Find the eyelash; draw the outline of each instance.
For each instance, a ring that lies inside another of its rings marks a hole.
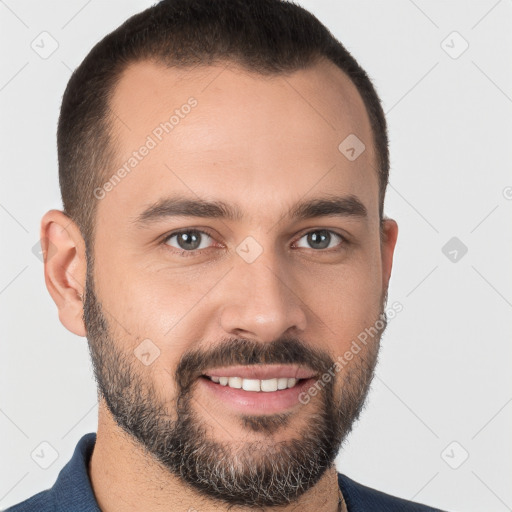
[[[209,248],[205,249],[197,249],[188,251],[186,250],[180,250],[168,245],[168,241],[173,237],[185,233],[198,233],[206,235],[214,240],[214,238],[212,234],[205,230],[188,228],[172,232],[164,237],[162,244],[170,248],[173,253],[181,257],[193,257],[198,256]],[[312,229],[301,234],[296,240],[297,241],[309,234],[322,231],[326,231],[340,238],[341,240],[340,244],[345,246],[350,243],[346,237],[332,230],[323,228]],[[319,250],[311,249],[313,251],[319,253],[328,253],[337,252],[340,248],[331,248],[329,249],[323,249]]]

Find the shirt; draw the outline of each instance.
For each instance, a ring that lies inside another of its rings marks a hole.
[[[88,466],[96,440],[96,433],[92,432],[84,435],[76,446],[72,457],[61,470],[54,485],[49,489],[39,492],[26,500],[5,510],[4,512],[101,512],[95,497],[88,474]],[[341,473],[337,473],[339,485],[347,506],[348,512],[442,512],[440,510],[392,496],[358,483]]]

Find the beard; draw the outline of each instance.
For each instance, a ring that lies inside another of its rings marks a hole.
[[[337,454],[363,409],[376,367],[380,338],[387,325],[387,317],[384,308],[387,298],[387,290],[381,305],[380,324],[384,326],[373,340],[365,346],[341,371],[342,385],[337,397],[334,384],[338,379],[332,378],[305,407],[307,414],[302,415],[303,426],[294,437],[281,442],[273,439],[272,434],[283,429],[294,420],[296,412],[265,415],[239,415],[241,440],[218,441],[211,434],[212,430],[198,412],[207,409],[194,407],[194,384],[207,369],[219,366],[263,364],[294,364],[308,366],[321,376],[334,367],[335,361],[328,353],[311,347],[294,338],[278,339],[269,344],[238,338],[224,340],[213,348],[186,352],[181,357],[174,374],[176,394],[173,400],[164,398],[149,378],[151,374],[130,351],[122,350],[123,340],[114,338],[103,308],[95,295],[92,262],[88,256],[84,311],[84,320],[99,398],[103,399],[116,423],[128,434],[131,439],[171,474],[203,496],[228,505],[249,505],[263,507],[282,506],[293,502],[313,487],[334,463]],[[255,432],[257,440],[243,440],[249,431]]]

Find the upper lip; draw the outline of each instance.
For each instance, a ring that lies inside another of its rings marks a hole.
[[[263,380],[277,378],[288,378],[305,379],[315,377],[316,373],[309,368],[293,365],[246,365],[244,366],[238,366],[220,367],[206,371],[203,375],[210,377],[240,377],[246,379],[256,379]]]

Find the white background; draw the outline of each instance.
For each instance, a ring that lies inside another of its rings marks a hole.
[[[482,512],[512,510],[512,374],[511,370],[512,300],[512,58],[512,4],[511,0],[445,1],[407,0],[377,1],[303,0],[298,2],[316,15],[353,54],[373,80],[387,114],[390,135],[391,173],[384,213],[397,220],[400,229],[389,293],[389,305],[398,300],[405,309],[389,323],[368,405],[336,462],[339,470],[357,481],[386,492],[451,511]],[[40,217],[49,208],[61,208],[57,171],[56,128],[62,94],[71,73],[95,43],[131,15],[152,4],[147,1],[54,0],[44,2],[7,0],[0,2],[2,65],[0,69],[1,147],[0,223],[2,228],[0,278],[1,343],[0,362],[0,508],[5,508],[51,486],[82,435],[96,430],[96,390],[85,339],[74,336],[58,322],[57,310],[44,285],[42,262],[31,252],[38,241]],[[42,60],[30,43],[46,30],[60,45],[50,57]],[[30,455],[45,440],[59,453],[48,469],[39,468]],[[469,249],[457,262],[451,262],[441,249],[454,236]],[[456,59],[451,57],[463,48],[463,40],[452,32],[457,31],[470,47]]]

